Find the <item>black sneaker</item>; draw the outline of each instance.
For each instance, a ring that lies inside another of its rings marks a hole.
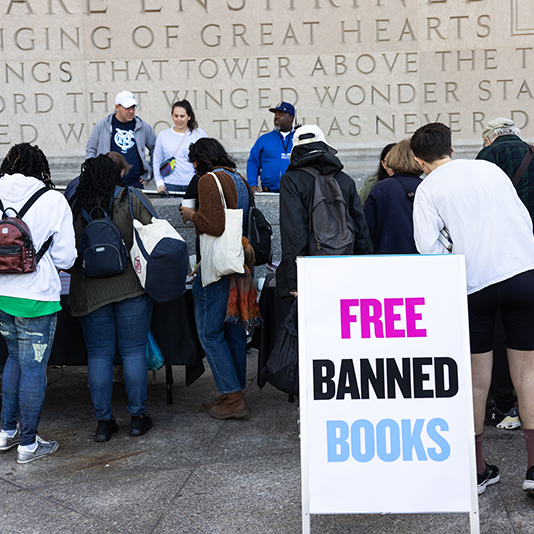
[[[137,437],[144,435],[149,430],[153,427],[153,423],[148,413],[146,412],[138,416],[132,416],[130,424],[130,436]]]
[[[531,466],[528,470],[526,474],[526,478],[522,486],[523,491],[533,494],[534,494],[534,466]]]
[[[491,425],[495,426],[500,429],[512,430],[521,427],[521,424],[517,407],[513,407],[506,413],[500,411],[497,407],[495,401],[492,400],[488,405],[486,410],[485,423]]]
[[[110,440],[113,434],[117,433],[119,428],[116,422],[114,417],[112,416],[110,420],[99,420],[98,423],[94,438],[96,442],[105,442]]]
[[[486,470],[481,474],[477,474],[478,496],[485,492],[487,486],[497,483],[500,479],[499,468],[493,465],[486,464]]]

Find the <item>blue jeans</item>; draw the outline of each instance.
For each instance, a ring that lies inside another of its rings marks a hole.
[[[80,317],[81,324],[88,353],[88,379],[91,397],[95,408],[95,417],[100,420],[110,420],[112,412],[111,402],[113,385],[113,362],[117,346],[122,358],[123,372],[129,403],[127,408],[133,417],[144,413],[147,396],[147,374],[146,349],[153,304],[153,300],[146,294],[103,306],[85,316]]]
[[[57,321],[57,313],[34,318],[25,318],[15,317],[0,310],[0,330],[6,342],[9,355],[4,368],[2,384],[2,395],[3,399],[1,417],[3,430],[14,430],[19,416],[20,436],[21,445],[27,446],[34,443],[43,407],[47,385],[46,370],[55,334]]]
[[[230,279],[225,277],[203,288],[200,271],[194,280],[192,291],[194,301],[196,325],[200,341],[204,350],[220,394],[226,394],[240,391],[246,387],[246,332],[242,327],[232,323],[225,322],[229,292]]]
[[[170,184],[165,183],[165,186],[168,192],[186,192],[188,188],[188,185],[184,185]]]

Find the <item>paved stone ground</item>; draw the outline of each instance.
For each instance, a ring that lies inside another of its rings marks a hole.
[[[288,403],[287,396],[268,385],[261,391],[256,384],[257,353],[253,349],[249,354],[247,399],[252,410],[248,420],[217,421],[199,410],[200,403],[217,396],[213,380],[209,370],[193,385],[186,389],[183,368],[174,367],[174,404],[167,405],[163,369],[157,373],[157,383],[149,386],[148,408],[155,426],[147,435],[137,439],[129,437],[126,393],[123,384],[115,385],[113,405],[120,432],[107,443],[93,442],[95,426],[84,366],[50,370],[48,391],[39,433],[45,439],[58,439],[61,448],[52,456],[24,465],[15,464],[15,449],[0,453],[0,534],[82,533],[279,534],[301,533],[300,468],[297,403]],[[479,499],[481,532],[485,534],[530,534],[534,532],[534,501],[521,491],[526,461],[522,432],[487,428],[487,455],[501,470],[501,482],[489,488]],[[392,534],[469,533],[468,514],[413,514],[409,515],[336,515],[312,516],[312,534]],[[394,499],[403,489],[402,481],[384,480],[384,490]]]

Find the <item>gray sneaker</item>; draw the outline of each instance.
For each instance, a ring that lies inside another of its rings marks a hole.
[[[7,434],[0,431],[0,451],[8,450],[16,445],[20,444],[20,432],[17,426],[16,432],[12,438]]]
[[[37,447],[34,452],[26,451],[21,451],[19,446],[17,453],[17,463],[21,464],[28,463],[35,460],[48,455],[52,454],[58,450],[59,446],[58,441],[46,441],[42,439],[38,436],[36,436]]]

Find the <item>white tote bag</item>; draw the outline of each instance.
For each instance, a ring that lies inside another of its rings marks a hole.
[[[203,287],[217,281],[223,276],[236,273],[244,274],[244,250],[242,245],[243,209],[228,209],[220,182],[216,175],[210,172],[218,186],[225,215],[225,229],[223,233],[220,237],[216,237],[205,234],[200,234],[201,272],[201,278]]]

